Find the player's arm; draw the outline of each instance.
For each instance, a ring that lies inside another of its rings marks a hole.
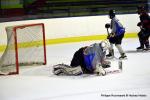
[[[115,20],[112,20],[110,25],[111,31],[109,38],[110,37],[114,37],[115,35],[116,29]]]

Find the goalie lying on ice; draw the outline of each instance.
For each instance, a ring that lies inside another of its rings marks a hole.
[[[110,46],[108,41],[102,41],[99,43],[95,43],[89,46],[83,47],[82,47],[74,53],[70,66],[68,65],[62,64],[58,64],[53,66],[53,73],[56,75],[77,75],[86,74],[90,74],[105,75],[106,74],[105,69],[106,68],[110,67],[110,61],[106,61],[105,58],[106,51],[109,47]]]

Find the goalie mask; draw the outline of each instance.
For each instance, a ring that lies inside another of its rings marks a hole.
[[[106,51],[110,46],[110,45],[109,41],[105,40],[106,41],[101,41],[100,46],[102,47],[103,51]]]

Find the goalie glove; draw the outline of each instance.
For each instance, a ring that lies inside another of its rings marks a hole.
[[[100,63],[99,62],[96,66],[96,68],[94,72],[95,73],[99,76],[105,76],[106,74],[106,72],[102,67]]]

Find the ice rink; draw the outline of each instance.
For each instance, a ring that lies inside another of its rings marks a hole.
[[[52,65],[60,63],[70,64],[73,55],[76,50],[83,46],[86,46],[99,41],[91,41],[71,43],[64,44],[50,45],[47,46],[47,66],[28,67],[30,68],[20,67],[20,74],[18,75],[4,76],[0,76],[0,100],[150,100],[150,52],[136,52],[135,49],[139,46],[138,39],[136,38],[134,39],[124,39],[122,45],[125,51],[128,58],[127,60],[123,60],[123,69],[122,73],[113,74],[104,76],[98,76],[82,77],[78,76],[70,77],[63,76],[59,77],[52,74]],[[115,56],[118,57],[120,56],[115,46]]]

